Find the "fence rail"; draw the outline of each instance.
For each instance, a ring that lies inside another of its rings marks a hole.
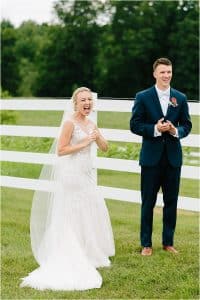
[[[9,151],[1,150],[1,161],[18,162],[23,163],[44,164],[48,164],[53,165],[56,160],[56,155],[52,154],[39,153],[25,152],[13,151]],[[136,173],[140,173],[140,168],[137,161],[132,160],[108,158],[100,157],[95,158],[95,167],[99,169],[110,170],[125,172]],[[182,168],[181,177],[183,178],[196,179],[200,173],[200,168],[195,166],[183,166]]]
[[[35,126],[22,126],[16,125],[18,126],[10,125],[0,125],[1,135],[6,136],[19,136],[40,137],[46,137],[55,138],[57,135],[58,131],[58,127]],[[140,136],[134,135],[128,130],[110,129],[100,128],[101,131],[105,138],[111,141],[141,143],[142,139]],[[181,140],[182,146],[197,147],[199,146],[199,135],[195,134],[191,134],[185,138]]]
[[[13,188],[17,188],[33,190],[48,191],[53,191],[51,181],[35,179],[24,178],[18,177],[5,176],[1,176],[1,182],[2,186]],[[138,191],[126,189],[101,186],[99,188],[103,194],[104,198],[116,200],[125,201],[136,203],[140,203],[140,192]],[[195,212],[199,211],[199,203],[197,198],[179,197],[178,208]],[[156,206],[163,206],[162,195],[159,192]]]
[[[61,111],[65,110],[68,106],[69,104],[69,100],[67,99],[39,99],[35,100],[20,99],[16,100],[1,100],[1,109],[4,110],[38,110],[45,111],[49,110],[50,111]],[[131,112],[133,104],[133,101],[127,100],[110,100],[103,99],[105,100],[98,100],[96,103],[96,109],[97,111],[124,112]],[[188,102],[189,106],[190,114],[193,115],[200,115],[200,108],[199,110],[200,104],[197,102]]]
[[[42,110],[63,111],[68,105],[68,101],[65,99],[49,99],[25,100],[20,99],[16,100],[1,100],[1,110]],[[18,136],[41,137],[48,137],[53,138],[57,135],[58,127],[32,126],[27,126],[1,125],[1,134],[5,136]],[[1,153],[1,160],[6,161],[23,163],[44,164],[44,163],[51,164],[55,163],[55,155],[43,153],[39,153],[12,151],[3,150]],[[137,161],[131,160],[118,159],[97,157],[95,161],[98,169],[110,170],[134,173],[140,173],[140,168]],[[1,185],[8,187],[38,190],[49,190],[52,185],[47,181],[37,179],[23,178],[8,176],[1,176]],[[100,186],[100,188],[105,198],[140,203],[140,192],[138,191]],[[122,100],[104,100],[106,99],[96,101],[95,106],[96,111],[126,112],[130,112],[134,101]],[[129,130],[125,130],[101,128],[100,130],[106,138],[111,141],[130,142],[141,143],[141,137],[132,134]],[[185,197],[179,197],[178,207],[184,209],[194,211],[199,211],[199,202],[197,198]],[[191,179],[199,179],[200,168],[192,166],[183,166],[181,177]],[[192,134],[181,140],[182,146],[199,147],[199,135],[196,134]],[[189,107],[191,115],[200,115],[200,103],[189,103]],[[162,195],[158,194],[157,206],[162,206]]]

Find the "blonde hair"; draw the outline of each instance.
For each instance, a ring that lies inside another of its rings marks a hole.
[[[91,93],[92,96],[92,92],[89,88],[85,87],[81,87],[77,88],[73,93],[72,96],[72,100],[74,108],[75,111],[76,109],[77,99],[77,95],[81,92],[86,91]]]

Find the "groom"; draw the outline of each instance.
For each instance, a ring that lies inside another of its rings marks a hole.
[[[170,87],[170,82],[172,78],[172,64],[170,60],[166,58],[158,58],[153,65],[153,75],[156,82],[154,86],[147,89],[136,94],[136,99],[132,111],[132,116],[130,122],[130,128],[132,132],[143,137],[142,146],[140,155],[141,175],[141,196],[142,200],[141,213],[141,230],[140,234],[142,249],[141,255],[146,256],[152,255],[152,238],[153,210],[156,202],[157,194],[160,188],[162,189],[164,206],[163,209],[163,221],[162,244],[164,250],[174,253],[179,253],[173,246],[176,222],[177,204],[179,188],[182,159],[182,152],[180,140],[188,135],[192,127],[188,110],[188,106],[186,96],[182,93]]]

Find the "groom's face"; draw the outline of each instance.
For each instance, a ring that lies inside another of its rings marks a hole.
[[[156,80],[156,85],[161,89],[167,89],[169,87],[171,79],[172,79],[172,66],[170,65],[159,64],[154,71],[153,75]]]

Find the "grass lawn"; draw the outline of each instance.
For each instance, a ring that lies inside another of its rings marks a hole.
[[[164,252],[161,248],[161,223],[162,215],[160,207],[155,209],[153,242],[154,246],[154,253],[152,257],[141,257],[139,253],[140,249],[139,244],[139,231],[140,207],[139,205],[126,202],[107,200],[107,205],[110,213],[114,234],[116,246],[116,255],[112,259],[112,266],[109,268],[104,268],[100,269],[103,279],[103,285],[101,289],[97,289],[81,292],[65,292],[39,291],[29,288],[19,288],[20,279],[38,266],[31,253],[29,234],[29,217],[33,192],[31,191],[3,188],[2,193],[3,198],[2,203],[2,292],[1,299],[151,299],[198,299],[198,280],[199,276],[198,271],[198,214],[179,210],[175,242],[176,246],[180,251],[180,255],[174,255]]]

